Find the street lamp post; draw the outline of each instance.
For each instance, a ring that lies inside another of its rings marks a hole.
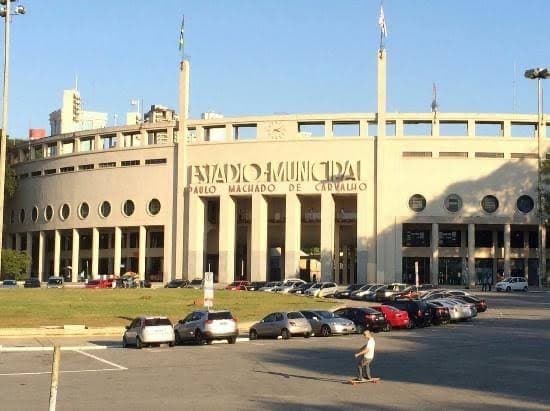
[[[23,6],[17,6],[11,11],[10,3],[18,0],[0,0],[0,17],[5,18],[5,42],[4,63],[2,121],[0,141],[0,251],[2,247],[3,229],[4,199],[5,171],[6,156],[7,134],[8,104],[8,91],[9,69],[9,48],[10,26],[10,15],[25,14],[26,10]],[[0,268],[1,266],[1,252],[0,254]]]
[[[543,111],[542,80],[550,77],[550,70],[547,68],[535,68],[526,70],[524,74],[525,78],[537,80],[537,108],[538,112],[537,127],[538,163],[537,184],[538,206],[538,285],[540,289],[542,286],[542,275],[546,275],[543,271],[543,260],[545,257],[543,240],[542,231],[544,228],[542,200],[542,167],[541,150],[542,128],[544,127],[543,118]]]

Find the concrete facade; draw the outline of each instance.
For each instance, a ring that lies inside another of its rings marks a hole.
[[[533,115],[466,113],[386,113],[386,51],[378,51],[378,112],[244,117],[234,118],[188,119],[189,62],[180,64],[180,120],[92,130],[54,136],[21,147],[13,159],[20,184],[16,197],[6,205],[6,245],[21,248],[22,237],[33,258],[32,274],[43,278],[76,266],[70,274],[75,282],[83,270],[89,277],[135,271],[143,278],[165,282],[173,278],[194,278],[211,269],[220,283],[236,280],[274,280],[300,276],[307,279],[332,280],[342,283],[413,281],[416,266],[422,282],[467,284],[489,275],[494,282],[499,274],[526,275],[533,286],[538,280],[538,220],[536,210],[537,161],[548,153],[547,124]],[[83,202],[90,206],[87,217],[80,215]]]

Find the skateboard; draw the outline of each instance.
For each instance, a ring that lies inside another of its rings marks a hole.
[[[347,380],[346,383],[355,386],[356,384],[369,383],[378,383],[381,379],[378,377],[373,377],[373,378],[362,381],[355,379]]]

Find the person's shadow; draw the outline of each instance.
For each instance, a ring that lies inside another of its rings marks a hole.
[[[291,378],[295,378],[311,380],[319,381],[332,382],[343,383],[347,383],[347,380],[343,379],[328,378],[322,377],[317,377],[302,375],[290,374],[286,373],[269,371],[256,370],[253,372],[261,373],[278,376],[283,377],[288,379]]]

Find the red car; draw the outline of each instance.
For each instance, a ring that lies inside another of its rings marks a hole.
[[[99,280],[89,280],[87,284],[86,283],[85,288],[112,288],[112,285],[113,281],[109,279],[105,280],[101,280],[97,279]]]
[[[228,290],[246,290],[249,285],[250,285],[248,281],[234,281],[234,282],[228,285],[225,289]]]
[[[408,313],[405,311],[400,310],[391,306],[386,305],[377,306],[370,307],[383,313],[388,323],[388,328],[390,329],[394,327],[397,328],[401,327],[404,328],[410,328],[410,321]]]

